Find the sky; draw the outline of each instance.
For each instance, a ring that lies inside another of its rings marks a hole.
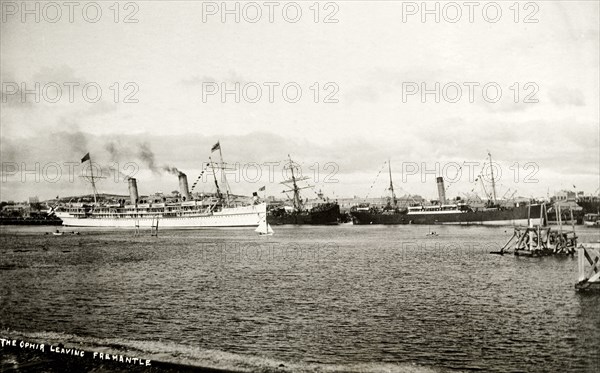
[[[563,189],[597,193],[600,185],[599,50],[599,3],[595,1],[555,1],[519,2],[516,8],[513,1],[477,2],[471,9],[460,2],[416,2],[396,1],[270,2],[226,2],[189,1],[120,1],[117,8],[113,1],[77,2],[71,9],[62,3],[1,1],[0,46],[0,76],[2,83],[0,110],[1,200],[22,200],[35,195],[41,199],[90,193],[81,159],[88,152],[104,178],[98,181],[99,192],[127,194],[126,176],[136,176],[141,194],[177,190],[177,178],[165,170],[174,167],[188,175],[190,186],[201,175],[194,191],[212,191],[212,182],[203,171],[209,158],[219,159],[219,152],[210,153],[213,145],[219,141],[224,160],[229,164],[228,181],[235,194],[250,194],[265,184],[268,194],[281,195],[281,181],[290,174],[283,166],[289,154],[314,188],[333,198],[386,195],[390,168],[397,193],[436,197],[435,176],[445,177],[448,196],[490,193],[489,153],[493,159],[498,196],[545,197]]]

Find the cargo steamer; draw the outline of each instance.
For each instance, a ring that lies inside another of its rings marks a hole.
[[[354,224],[382,224],[386,225],[403,224],[443,224],[466,225],[515,225],[540,224],[543,220],[539,215],[541,211],[541,205],[537,205],[501,208],[485,208],[478,210],[474,210],[466,205],[443,205],[441,206],[425,206],[409,207],[408,211],[365,211],[355,210],[351,212]]]
[[[466,205],[440,205],[442,206],[410,207],[405,216],[408,224],[443,224],[466,225],[526,225],[530,224],[539,225],[543,223],[543,217],[540,217],[541,209],[541,205],[525,205],[510,207],[497,207],[477,209],[473,209]]]
[[[541,205],[518,204],[513,206],[502,206],[496,203],[496,197],[494,181],[492,173],[493,200],[488,203],[486,207],[478,208],[472,207],[465,203],[447,204],[446,200],[444,182],[442,177],[436,178],[439,198],[438,204],[426,206],[422,205],[409,207],[404,209],[398,208],[391,175],[391,167],[388,160],[388,166],[390,182],[389,190],[391,194],[390,201],[386,207],[381,209],[375,207],[361,206],[354,207],[351,211],[353,223],[358,225],[377,224],[391,225],[400,224],[441,224],[464,225],[515,225],[542,224],[546,216],[541,216],[542,212]]]

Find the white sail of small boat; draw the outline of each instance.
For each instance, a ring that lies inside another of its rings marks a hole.
[[[273,235],[274,232],[269,224],[267,223],[266,218],[263,218],[260,222],[258,226],[255,231],[256,232],[260,235]]]

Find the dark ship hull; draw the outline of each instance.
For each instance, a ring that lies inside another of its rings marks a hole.
[[[337,203],[331,204],[324,204],[307,211],[291,212],[287,212],[283,209],[278,209],[269,211],[267,217],[268,224],[275,225],[333,225],[338,224],[338,220],[340,215],[340,209]]]
[[[61,219],[55,217],[41,218],[14,218],[2,217],[0,220],[0,225],[36,225],[55,226],[59,226],[63,223]]]
[[[406,212],[400,212],[396,211],[392,212],[382,212],[360,211],[351,211],[352,219],[353,224],[357,225],[376,224],[391,225],[404,224],[408,224],[408,221]]]
[[[433,213],[429,212],[417,213],[413,212],[409,213],[403,212],[385,212],[355,211],[351,212],[354,224],[384,224],[388,225],[399,224],[423,224],[427,225],[434,224],[477,225],[526,225],[528,222],[529,206],[521,206],[519,207],[481,210],[477,211],[445,212],[437,212]],[[535,224],[539,224],[540,218],[541,205],[532,205],[530,215]]]

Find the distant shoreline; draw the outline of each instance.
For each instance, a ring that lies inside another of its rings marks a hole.
[[[47,226],[62,226],[62,220],[58,219],[37,219],[15,218],[0,218],[0,225],[24,225]]]

